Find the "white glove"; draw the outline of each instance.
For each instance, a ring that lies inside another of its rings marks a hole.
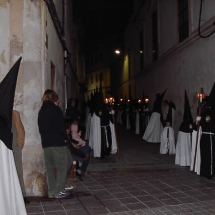
[[[196,121],[200,121],[201,119],[201,117],[199,115],[196,119]]]

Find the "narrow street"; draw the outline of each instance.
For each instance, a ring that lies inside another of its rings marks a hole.
[[[43,215],[85,215],[90,214],[94,215],[105,214],[119,214],[123,215],[136,214],[164,214],[168,215],[177,214],[215,214],[215,179],[210,180],[196,175],[187,168],[174,165],[174,155],[159,155],[159,144],[146,143],[142,139],[141,135],[136,135],[122,127],[117,126],[117,135],[120,153],[116,155],[112,155],[104,159],[92,158],[88,169],[88,174],[83,178],[83,182],[78,181],[74,184],[74,188],[71,192],[71,196],[67,198],[61,199],[35,198],[30,197],[31,203],[26,206],[28,214]],[[71,183],[71,176],[68,181]]]

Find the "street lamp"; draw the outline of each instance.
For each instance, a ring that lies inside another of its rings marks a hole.
[[[144,100],[145,102],[145,123],[144,121],[145,125],[144,123],[145,126],[144,128],[145,130],[149,122],[149,103],[150,101],[149,96],[145,96]]]

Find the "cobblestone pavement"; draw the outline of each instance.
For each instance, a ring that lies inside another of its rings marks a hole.
[[[40,198],[30,197],[31,203],[26,206],[28,214],[47,215],[83,215],[91,214],[95,215],[104,214],[118,214],[122,215],[139,214],[160,214],[164,215],[181,214],[215,214],[215,179],[210,180],[196,175],[187,168],[174,165],[174,155],[159,155],[159,144],[146,143],[142,139],[140,135],[136,135],[120,127],[117,127],[118,141],[120,148],[120,153],[116,155],[112,155],[104,159],[92,158],[89,166],[88,173],[83,179],[83,182],[78,181],[73,185],[75,186],[71,193],[70,197],[62,199],[49,199],[45,197]],[[70,176],[67,183],[72,183]]]

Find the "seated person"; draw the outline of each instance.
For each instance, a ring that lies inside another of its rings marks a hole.
[[[79,126],[78,120],[73,120],[71,123],[71,131],[72,139],[76,141],[77,143],[78,141],[77,145],[81,147],[85,146],[87,142],[81,138],[82,133],[83,129],[82,130],[81,126]]]
[[[79,180],[83,181],[82,177],[81,176],[85,174],[89,163],[91,147],[89,145],[85,145],[86,141],[81,143],[76,140],[75,140],[72,138],[70,133],[71,123],[67,123],[67,127],[68,141],[69,142],[68,147],[70,149],[73,159],[74,160],[78,162],[78,168],[77,166],[76,176],[77,176]]]

